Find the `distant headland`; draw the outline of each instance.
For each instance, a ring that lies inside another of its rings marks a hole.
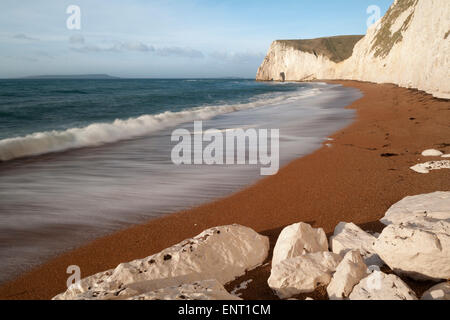
[[[24,77],[20,78],[21,79],[97,79],[121,79],[118,77],[112,76],[105,74],[86,74],[82,75],[40,75]]]

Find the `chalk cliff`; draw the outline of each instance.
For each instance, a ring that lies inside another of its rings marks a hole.
[[[257,80],[273,81],[304,81],[318,79],[328,79],[335,78],[336,74],[336,65],[340,62],[350,57],[355,45],[363,36],[340,36],[305,40],[278,40],[273,42],[268,53],[258,71]]]
[[[396,0],[383,18],[370,28],[365,36],[346,36],[305,40],[281,40],[273,42],[266,57],[258,70],[256,79],[263,81],[303,81],[321,79],[342,79],[366,81],[378,83],[393,83],[403,87],[414,88],[428,92],[436,97],[450,99],[450,0]]]

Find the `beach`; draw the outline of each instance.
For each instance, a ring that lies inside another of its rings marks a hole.
[[[59,254],[69,251],[93,240],[130,226],[143,223],[158,217],[190,208],[233,194],[261,178],[261,172],[268,165],[211,165],[177,164],[172,152],[180,138],[172,135],[177,128],[200,133],[199,120],[205,132],[210,129],[225,133],[232,129],[279,129],[281,134],[279,141],[279,161],[272,166],[274,170],[291,161],[319,149],[329,135],[349,124],[354,119],[354,111],[344,107],[361,97],[360,90],[322,83],[269,83],[250,80],[202,79],[177,80],[133,79],[115,80],[64,80],[61,84],[53,80],[25,80],[29,89],[20,97],[12,97],[0,104],[0,113],[6,109],[6,117],[0,117],[0,285]],[[24,85],[22,80],[0,82],[0,95],[11,95],[17,86]],[[38,120],[25,123],[16,113],[30,114]],[[221,160],[228,163],[228,151],[222,146],[225,157]],[[10,113],[7,108],[13,105],[21,107]],[[74,113],[71,102],[75,100],[79,102]],[[45,88],[46,92],[44,97],[35,93]],[[47,106],[44,113],[38,111],[43,104]],[[112,87],[116,91],[113,98],[109,94]],[[238,152],[245,151],[243,147],[237,147]],[[35,156],[22,156],[38,152]],[[57,131],[48,128],[64,128]]]
[[[212,227],[236,223],[249,227],[260,233],[269,237],[272,249],[282,228],[295,222],[306,222],[316,228],[321,226],[329,236],[340,221],[354,222],[367,231],[379,232],[383,227],[378,221],[390,206],[406,196],[441,191],[450,191],[450,170],[439,170],[422,175],[409,169],[413,165],[430,160],[421,156],[421,151],[433,148],[450,154],[450,102],[419,91],[401,88],[388,84],[375,84],[351,81],[334,81],[330,82],[358,89],[365,95],[347,107],[356,110],[356,120],[345,128],[331,135],[321,148],[313,153],[293,161],[283,167],[277,175],[265,178],[239,192],[192,209],[176,213],[149,221],[95,240],[74,250],[54,258],[0,287],[0,299],[49,299],[66,290],[67,266],[79,265],[82,278],[114,267],[121,263],[148,256]],[[245,299],[276,299],[266,282],[270,272],[270,265],[263,265],[225,287],[230,291],[237,284],[249,279],[253,280],[242,293]],[[323,299],[323,292],[318,291],[307,296]],[[421,285],[412,283],[411,287],[421,294]]]

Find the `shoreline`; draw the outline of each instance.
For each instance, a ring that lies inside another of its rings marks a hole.
[[[263,167],[277,169],[290,161],[319,149],[325,138],[353,121],[354,111],[343,108],[363,95],[356,89],[322,83],[298,84],[256,84],[255,80],[230,84],[231,88],[240,89],[256,97],[253,101],[230,101],[217,104],[219,109],[227,109],[225,113],[212,117],[207,113],[202,122],[203,131],[215,128],[271,128],[279,129],[282,133],[279,145],[279,162],[273,158],[267,164],[204,166],[189,165],[175,166],[171,153],[176,144],[170,141],[175,128],[185,129],[191,132],[200,131],[188,114],[182,124],[161,128],[151,134],[115,143],[107,143],[94,147],[84,147],[0,163],[0,210],[3,217],[1,241],[5,250],[0,250],[0,285],[59,255],[77,248],[96,239],[137,224],[145,223],[154,218],[195,207],[235,193],[260,179]],[[202,92],[197,100],[203,100],[209,85],[195,83]],[[214,87],[228,87],[226,83],[222,80],[211,83]],[[0,141],[0,152],[8,150]],[[37,177],[32,184],[27,183],[31,177]],[[228,162],[224,147],[223,162]],[[156,82],[152,86],[160,87],[164,83]],[[53,135],[44,133],[44,141]],[[268,91],[263,95],[258,95],[259,90]],[[225,142],[227,131],[221,131]],[[105,132],[94,130],[102,136]],[[156,117],[163,114],[157,110]],[[236,107],[240,110],[230,113]],[[20,197],[23,192],[27,197]]]
[[[419,91],[401,88],[394,85],[365,83],[352,81],[326,81],[360,89],[364,96],[346,108],[356,109],[355,120],[348,126],[329,136],[335,140],[324,142],[322,147],[313,153],[292,161],[280,169],[277,175],[261,179],[254,184],[234,194],[197,207],[152,220],[95,240],[77,249],[63,254],[0,286],[0,299],[48,299],[65,290],[67,277],[66,268],[70,265],[80,265],[82,277],[112,268],[123,262],[148,256],[214,226],[236,223],[249,227],[260,233],[269,236],[272,248],[280,231],[284,226],[301,221],[323,229],[329,234],[340,221],[352,221],[367,230],[378,232],[381,227],[378,221],[392,204],[406,196],[437,191],[450,191],[450,172],[446,170],[435,171],[428,174],[419,174],[409,169],[412,165],[434,159],[421,157],[420,153],[425,149],[438,148],[450,153],[450,133],[446,119],[450,119],[450,102]],[[255,270],[228,285],[227,290],[250,277],[254,280],[243,293],[243,299],[270,299],[274,298],[266,282],[270,268],[266,266]],[[328,148],[325,143],[332,143]]]

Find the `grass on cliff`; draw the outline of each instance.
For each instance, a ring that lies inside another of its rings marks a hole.
[[[376,34],[374,40],[372,47],[372,51],[374,51],[374,56],[383,58],[387,56],[391,50],[394,45],[399,42],[403,40],[403,32],[407,30],[409,26],[414,13],[414,11],[407,17],[402,26],[396,32],[392,33],[391,28],[395,23],[402,13],[411,7],[417,5],[418,0],[398,0],[395,4],[391,6],[383,18],[382,17],[380,28]]]
[[[294,49],[314,54],[317,56],[322,55],[329,58],[332,62],[340,62],[348,58],[352,55],[354,46],[364,35],[348,35],[346,36],[340,36],[319,38],[315,39],[301,40],[278,40],[278,42]]]

